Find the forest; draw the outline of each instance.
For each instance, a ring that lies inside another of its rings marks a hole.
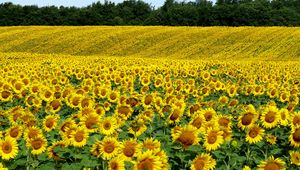
[[[0,4],[0,26],[40,25],[47,25],[51,26],[68,25],[78,26],[91,25],[155,25],[182,26],[300,26],[300,0],[217,0],[216,3],[206,0],[198,0],[195,2],[179,2],[172,0],[166,0],[162,6],[157,8],[149,4],[139,0],[128,0],[121,3],[117,3],[106,1],[104,3],[98,2],[92,4],[85,7],[45,6],[41,7],[34,5],[26,5],[22,6],[8,2]]]

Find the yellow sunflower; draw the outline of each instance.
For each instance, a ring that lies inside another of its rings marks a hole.
[[[288,110],[284,108],[283,108],[279,110],[280,118],[281,118],[280,121],[280,125],[284,126],[288,126],[289,125],[290,115]]]
[[[209,128],[207,132],[205,134],[205,140],[203,145],[205,148],[205,149],[209,151],[218,149],[220,146],[220,145],[224,143],[224,140],[222,135],[222,131],[211,129],[213,128]]]
[[[255,125],[251,127],[247,130],[246,139],[246,141],[251,144],[259,142],[263,139],[264,131],[265,130],[261,128],[257,125]]]
[[[300,127],[298,126],[296,127],[292,127],[291,134],[289,136],[289,140],[292,146],[297,147],[299,147],[300,145]]]
[[[276,144],[277,138],[276,136],[269,134],[267,136],[266,134],[266,139],[268,143],[272,145]]]
[[[17,156],[19,150],[18,148],[18,144],[16,140],[12,138],[8,137],[4,138],[6,139],[0,141],[0,157],[1,155],[2,159],[7,160],[14,158]]]
[[[122,154],[122,158],[123,158],[127,161],[131,161],[136,155],[141,148],[140,144],[135,140],[134,139],[131,139],[123,141],[121,145],[120,146],[120,150]]]
[[[124,160],[123,160],[120,158],[116,157],[116,158],[111,159],[108,164],[108,169],[111,170],[125,170],[125,165]]]
[[[191,125],[187,125],[186,127],[181,128],[177,131],[174,130],[171,132],[175,133],[171,135],[175,138],[173,138],[174,143],[175,141],[181,143],[185,149],[192,145],[198,144],[200,140],[199,136],[198,138],[199,133],[198,129],[195,127]]]
[[[163,166],[163,165],[159,157],[154,154],[151,150],[147,150],[147,151],[143,153],[139,153],[137,156],[137,160],[134,166],[134,170],[143,170],[147,169],[154,170],[161,170]]]
[[[281,115],[280,115],[276,106],[268,106],[264,111],[261,116],[260,118],[262,122],[262,126],[268,129],[273,128],[277,125],[280,120]]]
[[[225,128],[231,128],[232,124],[231,119],[233,118],[229,115],[226,115],[220,114],[218,115],[217,116],[217,121],[220,127]]]
[[[258,169],[256,170],[285,170],[285,162],[279,158],[274,159],[274,157],[272,156],[267,159],[269,160],[263,161],[258,165]]]
[[[31,148],[31,153],[34,155],[38,155],[42,153],[46,150],[47,144],[47,140],[41,135],[38,136],[32,139],[27,142],[27,147],[30,148]]]
[[[43,121],[43,128],[46,132],[50,132],[52,130],[56,128],[57,124],[57,123],[59,120],[59,115],[55,115],[57,114],[53,115],[47,115]]]
[[[100,116],[98,114],[94,113],[89,113],[91,114],[88,114],[82,117],[80,117],[80,121],[79,125],[83,127],[88,131],[86,132],[92,133],[97,131],[98,129],[98,128],[100,121]]]
[[[115,138],[109,137],[105,137],[101,142],[99,148],[100,146],[99,150],[100,148],[100,153],[103,159],[110,159],[114,157],[118,154],[119,154],[119,143],[117,139]]]
[[[87,130],[83,127],[79,127],[75,129],[76,130],[72,132],[70,142],[71,140],[71,144],[76,147],[84,147],[82,146],[86,145],[87,140],[89,135]]]
[[[100,130],[101,133],[105,135],[112,135],[115,131],[117,127],[117,122],[116,118],[109,116],[108,117],[104,117],[100,122],[99,126]]]
[[[159,140],[151,138],[148,138],[144,140],[142,146],[145,150],[146,149],[153,151],[160,150],[161,144]]]
[[[296,165],[299,166],[300,166],[300,153],[297,151],[291,151],[289,152],[290,156],[290,159],[291,163]]]
[[[238,118],[238,127],[244,130],[246,128],[248,128],[254,125],[254,124],[258,118],[258,117],[257,113],[253,110],[249,110],[247,111],[242,113]]]
[[[183,117],[183,112],[181,108],[175,106],[175,107],[173,106],[172,110],[169,116],[168,117],[167,122],[170,124],[174,124],[180,122],[182,115]]]
[[[145,124],[142,120],[133,120],[135,121],[131,122],[130,127],[128,129],[128,133],[132,134],[136,137],[140,136],[141,135],[147,130],[147,126]]]
[[[300,126],[300,111],[296,112],[295,112],[290,115],[290,117],[291,125],[295,126],[299,125],[297,126]]]
[[[214,169],[216,165],[216,161],[215,160],[211,155],[206,153],[201,153],[203,154],[199,155],[194,159],[190,168],[192,170],[210,170]]]
[[[22,136],[23,128],[21,126],[15,125],[11,127],[6,131],[6,135],[9,137],[13,138],[17,140]]]
[[[192,119],[190,120],[189,124],[195,127],[200,130],[202,130],[206,121],[205,122],[205,118],[204,115],[200,114],[198,113],[200,112],[197,112],[192,115]]]

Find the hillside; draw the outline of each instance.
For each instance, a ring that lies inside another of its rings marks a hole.
[[[295,59],[300,57],[300,27],[136,27],[132,26],[124,27],[111,27],[107,26],[95,27],[49,27],[31,26],[29,27],[0,27],[0,52],[4,53],[11,52],[24,52],[29,53],[52,54],[85,55],[125,56],[131,56],[150,57],[154,58],[159,57],[190,58],[194,59],[199,58],[215,58],[222,59],[226,58],[237,59],[259,58],[268,59]]]

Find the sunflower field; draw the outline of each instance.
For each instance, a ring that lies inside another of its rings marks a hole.
[[[20,53],[12,53],[0,55],[0,156],[1,160],[0,169],[49,170],[53,169],[72,170],[90,169],[101,170],[168,170],[210,170],[214,169],[225,170],[267,170],[300,169],[300,163],[300,63],[296,61],[239,61],[227,60],[223,61],[137,58],[139,57],[78,56]]]

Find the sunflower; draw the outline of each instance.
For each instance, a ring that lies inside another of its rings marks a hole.
[[[263,139],[264,131],[265,130],[261,128],[257,125],[255,125],[251,127],[247,130],[246,141],[251,144],[259,142]]]
[[[155,96],[152,95],[152,94],[148,94],[144,96],[142,100],[142,103],[145,108],[149,108],[152,104],[154,102]]]
[[[233,118],[229,115],[225,115],[219,114],[218,116],[217,114],[217,119],[216,119],[218,123],[219,126],[223,128],[231,128],[232,124],[231,119]]]
[[[206,122],[214,121],[216,117],[216,111],[212,108],[208,108],[204,110],[202,110],[201,109],[200,114],[203,114],[205,118]]]
[[[53,159],[55,160],[59,160],[63,158],[60,158],[57,154],[56,152],[55,154],[55,148],[60,147],[62,149],[68,146],[64,141],[56,141],[55,143],[54,141],[50,147],[49,146],[47,150],[48,152],[48,157]]]
[[[37,127],[33,126],[31,127],[27,127],[29,128],[25,129],[24,133],[24,137],[27,142],[32,139],[38,137],[40,135],[42,135],[42,130]]]
[[[205,148],[205,149],[209,151],[218,149],[220,146],[220,145],[224,143],[224,140],[222,135],[222,131],[211,129],[213,128],[209,128],[207,132],[205,134],[205,140],[203,145]]]
[[[261,116],[260,118],[262,122],[262,126],[264,126],[264,127],[269,129],[271,128],[275,128],[273,127],[277,126],[277,125],[280,120],[280,116],[282,115],[280,115],[276,106],[268,106],[264,111]]]
[[[140,136],[141,135],[147,130],[147,126],[145,124],[143,120],[133,120],[131,123],[129,128],[128,129],[128,133],[132,134],[136,137]]]
[[[288,126],[289,125],[290,115],[288,110],[284,108],[283,108],[279,110],[280,118],[281,118],[280,121],[280,125],[284,126]]]
[[[297,151],[291,151],[289,152],[291,164],[296,164],[294,165],[300,166],[300,153]]]
[[[1,155],[2,159],[7,160],[14,158],[17,156],[19,150],[18,148],[18,144],[16,140],[12,138],[8,137],[4,138],[6,139],[0,141],[0,157]]]
[[[112,135],[115,131],[117,127],[117,122],[116,118],[109,116],[110,117],[105,117],[101,120],[99,124],[100,132],[105,135]]]
[[[160,151],[155,154],[155,155],[159,157],[162,163],[163,164],[161,169],[164,170],[169,170],[170,168],[168,161],[168,157],[166,152],[164,150],[160,150]]]
[[[300,128],[299,126],[295,127],[293,125],[291,132],[291,134],[289,136],[289,141],[290,141],[292,146],[297,147],[299,147],[300,145]]]
[[[126,120],[130,117],[133,112],[133,110],[130,106],[126,105],[121,105],[117,107],[115,111],[115,114],[120,117]]]
[[[56,128],[57,124],[57,123],[59,120],[59,115],[55,115],[57,114],[53,115],[47,115],[43,121],[43,128],[46,132],[50,132],[52,130]]]
[[[125,165],[124,160],[121,159],[117,157],[112,159],[111,159],[108,164],[108,170],[125,170]]]
[[[18,126],[17,125],[10,127],[6,132],[6,134],[7,136],[15,139],[18,140],[22,135],[23,130],[21,126]]]
[[[118,91],[110,91],[110,93],[108,95],[108,100],[112,103],[118,103],[116,102],[120,99],[119,98],[120,95]]]
[[[279,158],[274,159],[274,157],[273,156],[269,157],[266,161],[262,161],[258,166],[258,170],[285,170],[285,162]]]
[[[181,108],[177,107],[173,108],[172,109],[172,110],[169,116],[168,117],[167,122],[170,124],[174,124],[180,122],[182,115],[183,117],[183,112]]]
[[[141,148],[140,144],[138,144],[136,140],[132,139],[127,140],[123,141],[121,145],[120,146],[120,150],[122,153],[122,157],[127,161],[131,161],[136,155]]]
[[[49,102],[48,103],[46,107],[46,109],[52,113],[56,113],[61,109],[62,105],[61,101],[60,99],[57,99],[53,100]]]
[[[245,111],[247,112],[243,112],[238,118],[238,127],[244,130],[246,128],[248,128],[254,125],[254,124],[258,118],[258,116],[256,112],[254,110],[250,109],[248,110]]]
[[[41,135],[38,136],[34,138],[29,140],[26,145],[27,145],[27,147],[32,149],[31,152],[34,155],[38,155],[42,153],[46,150],[47,145],[47,141],[45,137]]]
[[[95,113],[90,113],[92,114],[88,114],[82,117],[80,117],[80,121],[79,125],[80,125],[86,129],[89,133],[95,132],[99,129],[98,128],[100,121],[100,117],[99,115]]]
[[[163,165],[159,157],[154,154],[151,150],[147,150],[147,151],[143,153],[139,153],[137,156],[137,160],[134,166],[134,170],[143,170],[147,169],[154,170],[161,170],[163,166]]]
[[[196,112],[196,113],[192,115],[192,119],[190,120],[189,124],[195,127],[200,130],[202,127],[203,129],[204,124],[206,123],[205,118],[203,114],[199,114],[199,112]]]
[[[144,140],[142,146],[142,148],[147,149],[153,151],[161,150],[160,149],[161,145],[160,141],[159,141],[156,139],[150,138],[148,138]]]
[[[269,134],[267,136],[266,134],[266,139],[268,143],[272,145],[276,144],[277,138],[276,136]]]
[[[215,160],[211,155],[206,153],[201,153],[203,154],[199,155],[194,159],[190,168],[192,170],[210,170],[214,169],[216,165],[216,161]]]
[[[84,147],[82,146],[86,145],[87,140],[89,135],[87,129],[83,127],[79,127],[75,129],[76,130],[72,132],[70,142],[71,140],[71,144],[76,147]]]
[[[7,90],[1,90],[0,97],[0,101],[6,102],[11,100],[13,96],[13,93],[11,91]]]
[[[299,126],[300,124],[300,111],[296,112],[295,112],[291,114],[290,119],[292,125],[295,126]]]
[[[100,152],[99,154],[103,157],[101,158],[108,160],[106,159],[110,159],[116,156],[119,152],[119,143],[117,139],[115,138],[110,137],[106,137],[100,142],[98,148],[99,146],[99,150]]]
[[[198,138],[199,133],[198,129],[195,127],[191,125],[188,125],[184,127],[176,131],[176,130],[171,131],[175,134],[172,134],[174,143],[175,141],[181,143],[185,149],[192,145],[198,144],[200,140],[199,136]]]

